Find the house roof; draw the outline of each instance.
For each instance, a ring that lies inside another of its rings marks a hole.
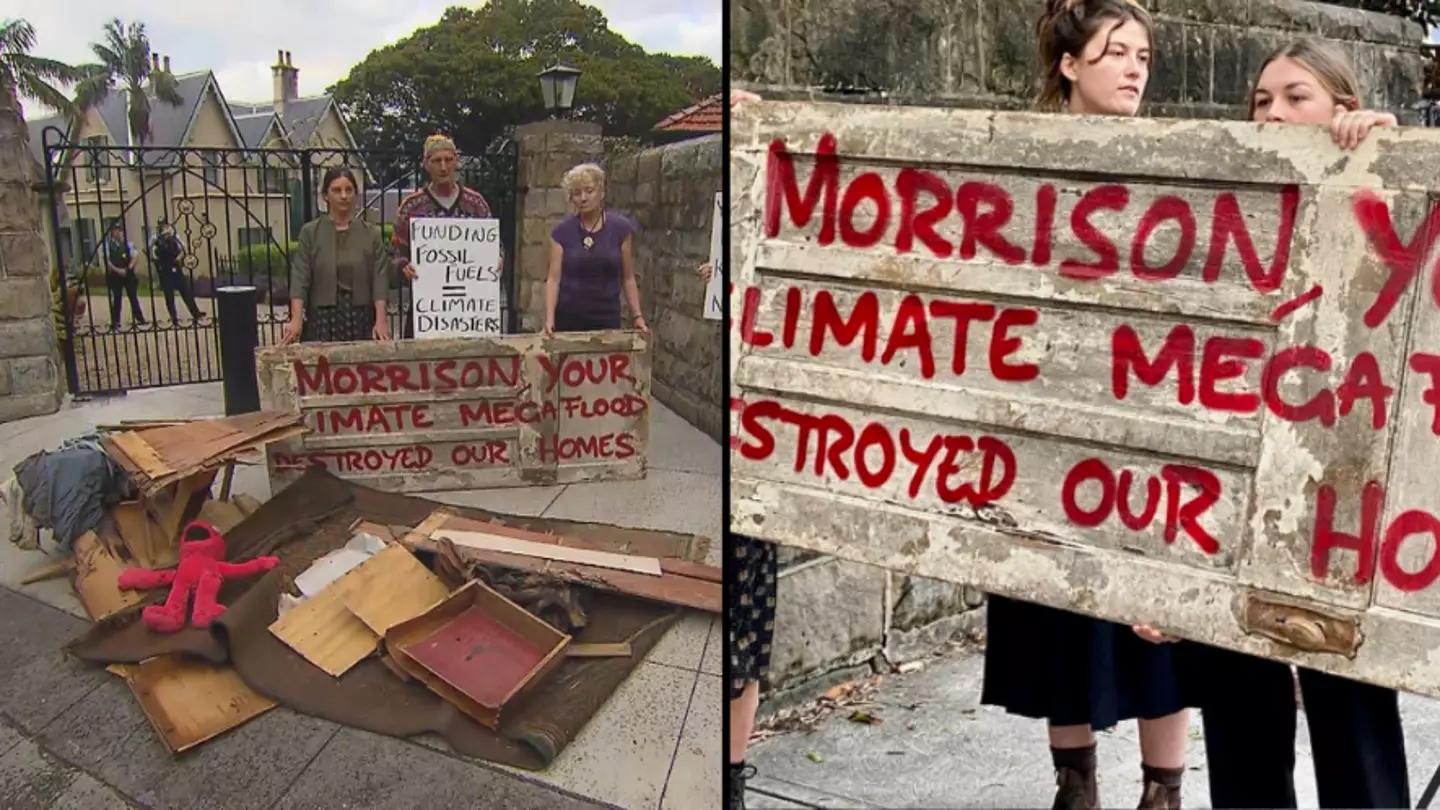
[[[332,96],[322,95],[306,98],[295,99],[284,104],[284,113],[280,117],[286,131],[297,145],[307,143],[332,103]],[[236,116],[245,116],[275,113],[275,105],[271,103],[260,104],[239,103],[230,105],[232,114]]]
[[[278,117],[272,113],[257,113],[245,115],[235,115],[234,119],[241,136],[243,145],[249,148],[258,148],[265,140],[272,128],[282,135],[286,132]]]
[[[694,132],[715,133],[723,131],[723,117],[722,94],[716,94],[700,102],[670,115],[653,127],[654,131],[680,132],[685,131]]]

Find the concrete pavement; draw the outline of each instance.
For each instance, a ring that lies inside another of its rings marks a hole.
[[[179,758],[169,757],[120,678],[67,660],[58,650],[84,628],[84,611],[65,579],[20,587],[18,581],[47,558],[0,542],[0,638],[19,639],[0,665],[0,807],[110,808],[133,802],[154,808],[385,807],[613,807],[686,810],[721,806],[721,695],[720,621],[711,615],[689,614],[663,639],[546,772],[535,774],[474,762],[452,755],[435,739],[405,741],[359,732],[279,708]],[[721,520],[720,447],[657,402],[652,415],[649,476],[642,481],[432,494],[431,499],[499,511],[703,534],[714,539],[709,564],[719,564]],[[144,391],[69,407],[54,415],[0,425],[0,469],[98,425],[129,419],[216,415],[224,412],[219,384]],[[264,469],[237,470],[233,490],[266,501],[270,493]]]
[[[984,652],[970,648],[935,658],[921,671],[886,677],[864,711],[883,720],[878,726],[849,721],[850,708],[830,714],[813,733],[793,732],[754,745],[746,759],[759,770],[746,799],[751,810],[790,808],[942,808],[1049,807],[1055,788],[1043,724],[978,705]],[[1138,799],[1141,785],[1136,724],[1130,721],[1101,736],[1098,748],[1102,803],[1112,807],[1132,807]],[[1440,760],[1440,702],[1404,694],[1401,699],[1410,767],[1412,800],[1417,800]],[[1183,801],[1188,809],[1210,807],[1199,715],[1193,717]],[[1300,807],[1316,807],[1313,761],[1302,716],[1297,742],[1296,789]]]

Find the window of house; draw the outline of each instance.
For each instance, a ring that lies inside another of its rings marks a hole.
[[[86,218],[77,218],[72,221],[79,256],[83,264],[94,264],[98,260],[95,254],[97,247],[95,220]],[[78,274],[79,268],[72,268],[72,272]]]
[[[202,152],[201,155],[203,166],[202,171],[204,180],[207,185],[220,185],[220,170],[223,165],[223,159],[217,152]]]
[[[267,227],[248,227],[236,229],[237,245],[242,251],[255,246],[269,244],[271,237],[271,229]]]
[[[105,151],[95,151],[87,150],[85,158],[87,179],[92,184],[100,184],[109,183],[112,177],[112,170],[108,163],[110,153]],[[86,137],[82,142],[86,147],[108,147],[110,143],[108,136],[102,135]]]
[[[287,192],[287,182],[288,178],[286,172],[283,168],[262,168],[258,171],[259,177],[258,189],[260,193],[271,194],[281,194]]]

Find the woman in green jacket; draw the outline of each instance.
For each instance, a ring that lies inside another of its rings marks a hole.
[[[291,260],[291,299],[290,316],[280,342],[340,342],[391,338],[386,312],[390,273],[390,258],[380,229],[356,215],[359,187],[350,168],[332,166],[323,177],[323,191],[329,210],[301,228]]]

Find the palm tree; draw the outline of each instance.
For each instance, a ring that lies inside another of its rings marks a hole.
[[[86,112],[105,102],[118,86],[128,92],[128,116],[131,133],[141,145],[148,142],[151,132],[151,93],[159,101],[174,107],[184,103],[172,73],[153,68],[150,44],[143,23],[133,22],[127,25],[117,18],[103,26],[104,42],[90,44],[100,63],[81,69],[87,74],[76,85],[75,105]]]
[[[11,106],[24,118],[19,99],[25,96],[61,113],[73,115],[76,111],[71,99],[60,87],[74,84],[84,77],[84,69],[74,67],[58,61],[30,55],[36,41],[35,29],[28,21],[21,19],[6,19],[0,26],[0,97],[0,104]]]

